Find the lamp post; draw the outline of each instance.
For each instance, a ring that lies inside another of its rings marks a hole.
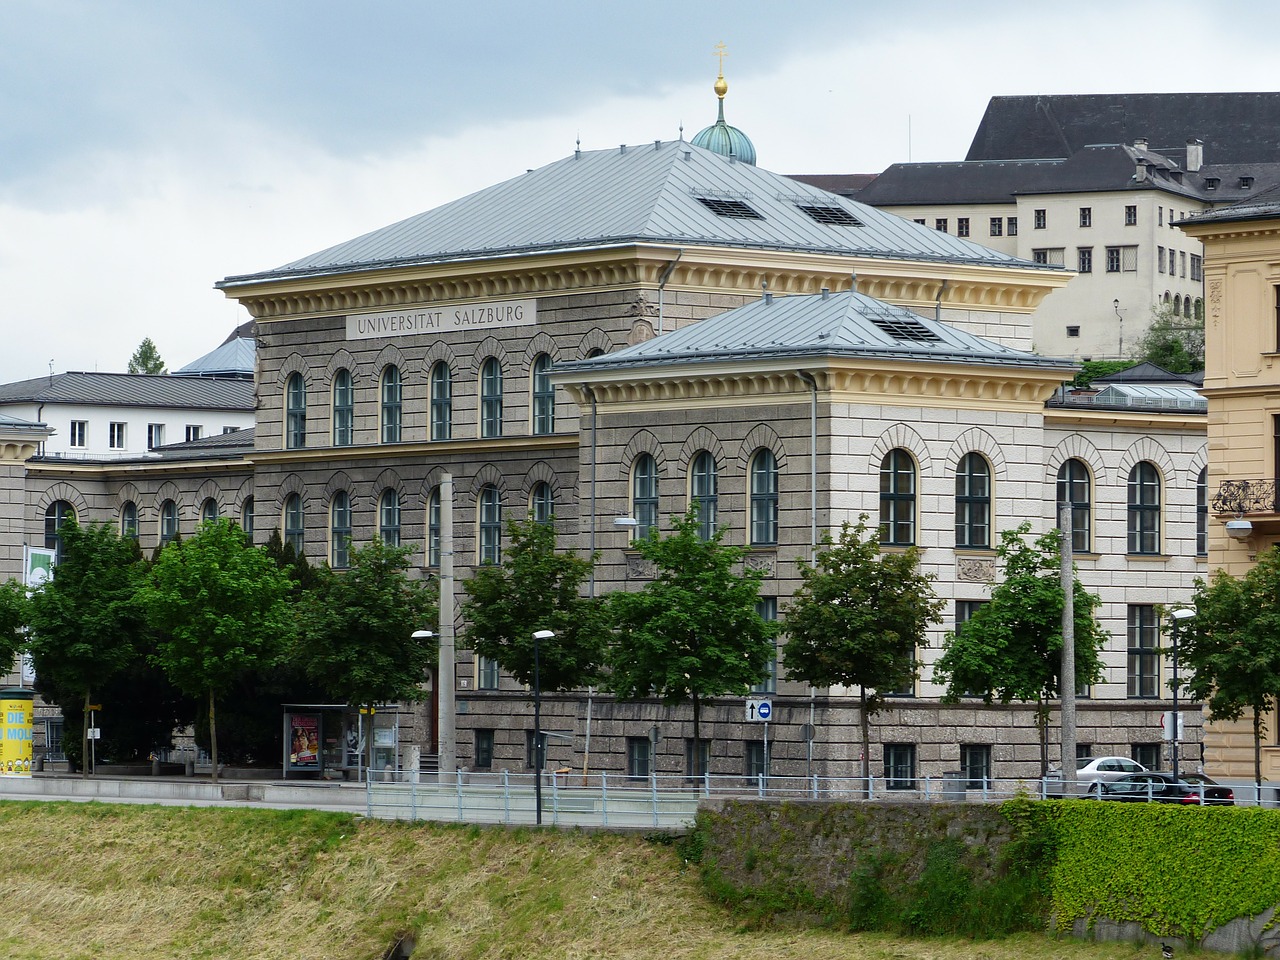
[[[1170,612],[1173,619],[1171,634],[1172,638],[1172,721],[1171,740],[1172,774],[1176,780],[1179,776],[1179,742],[1181,730],[1178,695],[1179,678],[1178,669],[1178,636],[1181,622],[1194,616],[1196,611],[1186,608],[1180,608]]]
[[[541,728],[540,646],[542,640],[551,639],[556,636],[553,631],[544,629],[533,632],[534,646],[534,668],[533,679],[534,715],[535,807],[536,825],[542,825],[542,800],[541,783],[543,763],[543,744]]]

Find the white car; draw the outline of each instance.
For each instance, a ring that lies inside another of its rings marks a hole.
[[[1081,758],[1077,762],[1076,782],[1085,785],[1100,781],[1111,781],[1131,774],[1148,772],[1143,765],[1127,757],[1108,756],[1093,758]],[[1062,797],[1061,787],[1062,775],[1060,768],[1049,771],[1046,777],[1046,792],[1051,796]]]

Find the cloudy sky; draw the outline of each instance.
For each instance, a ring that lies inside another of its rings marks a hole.
[[[1280,90],[1273,49],[1280,7],[1270,2],[1040,3],[957,0],[734,2],[569,0],[438,2],[403,0],[0,0],[0,383],[68,370],[122,371],[138,343],[149,335],[173,369],[214,348],[247,314],[211,287],[224,276],[265,270],[565,156],[580,138],[584,150],[687,136],[715,120],[715,44],[726,43],[727,119],[753,137],[761,166],[783,173],[874,172],[897,160],[961,160],[990,96],[1042,93]]]

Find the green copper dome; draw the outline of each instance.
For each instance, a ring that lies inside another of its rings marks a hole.
[[[728,86],[721,72],[714,87],[719,99],[719,110],[717,122],[701,130],[690,141],[695,145],[748,164],[756,165],[756,150],[748,136],[737,128],[726,123],[724,115],[724,99]]]

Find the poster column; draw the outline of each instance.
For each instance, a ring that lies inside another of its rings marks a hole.
[[[33,752],[33,691],[19,688],[8,688],[0,691],[0,776],[31,776]]]

